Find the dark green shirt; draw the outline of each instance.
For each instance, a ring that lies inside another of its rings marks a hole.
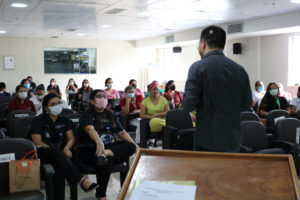
[[[251,108],[252,96],[248,75],[244,68],[225,56],[222,51],[215,50],[210,52],[201,60],[195,63],[190,67],[187,81],[185,87],[185,91],[183,99],[183,108],[189,112],[196,109],[196,125],[197,131],[194,141],[194,145],[213,151],[227,151],[234,152],[239,150],[241,144],[240,113],[242,108]]]

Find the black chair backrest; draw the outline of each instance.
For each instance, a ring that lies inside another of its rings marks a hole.
[[[7,154],[12,154],[14,155],[16,160],[17,160],[21,159],[24,155],[32,150],[36,149],[35,148],[34,144],[29,140],[25,139],[21,139],[17,138],[19,139],[4,139],[0,140],[0,155],[6,154],[6,156],[8,156]],[[8,162],[0,162],[0,185],[1,185],[0,189],[0,193],[8,193],[9,191],[9,173]]]
[[[8,132],[8,136],[12,138],[29,138],[29,134],[31,129],[32,122],[35,117],[36,116],[29,116],[25,117],[22,117],[14,119],[14,124],[15,128]]]
[[[175,109],[169,111],[166,116],[166,124],[167,126],[171,126],[176,128],[179,130],[184,129],[188,129],[193,128],[193,125],[192,118],[189,112],[186,111],[182,109]]]
[[[256,151],[268,148],[268,140],[265,127],[264,126],[261,122],[253,121],[244,121],[242,122],[241,123],[242,141],[242,145],[253,149],[253,151]]]
[[[175,109],[174,108],[174,104],[170,101],[168,101],[170,111],[171,110]]]
[[[6,101],[2,101],[0,104],[0,120],[5,120],[7,117],[8,111],[8,107],[9,101],[5,102]]]
[[[267,121],[267,129],[274,129],[275,124],[275,120],[276,121],[280,118],[287,118],[289,117],[289,113],[285,110],[277,109],[279,110],[273,110],[268,113],[266,117]]]
[[[244,111],[246,112],[241,112],[240,117],[242,122],[243,121],[259,121],[259,118],[257,114],[252,112]]]
[[[72,109],[63,108],[62,112],[61,113],[62,116],[65,116],[74,114],[74,111],[70,110]]]
[[[7,118],[8,124],[8,135],[10,135],[10,133],[14,134],[15,132],[14,128],[15,129],[16,129],[20,131],[22,131],[22,129],[21,129],[15,125],[17,117],[18,118],[22,118],[26,117],[35,116],[35,113],[29,110],[16,110],[18,111],[13,111],[9,113]]]
[[[300,141],[296,141],[297,135],[297,129],[298,127],[300,132],[300,120],[293,118],[287,118],[277,122],[275,126],[274,135],[276,139],[282,140],[294,143]],[[298,137],[300,137],[299,135]]]

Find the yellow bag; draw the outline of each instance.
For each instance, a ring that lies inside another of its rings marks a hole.
[[[20,160],[14,160],[9,162],[9,187],[10,193],[25,191],[29,191],[40,190],[41,186],[40,171],[40,160],[38,159],[33,159],[37,153],[36,150],[33,150],[29,152]],[[32,157],[30,159],[26,159],[26,157],[33,153]]]

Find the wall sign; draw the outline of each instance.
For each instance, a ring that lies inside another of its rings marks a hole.
[[[14,57],[12,56],[5,56],[5,69],[14,69]]]

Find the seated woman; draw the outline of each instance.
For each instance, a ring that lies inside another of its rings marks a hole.
[[[79,158],[87,165],[95,167],[98,171],[96,177],[97,177],[97,181],[100,186],[96,191],[96,198],[100,200],[107,200],[106,195],[107,186],[110,176],[112,168],[114,163],[120,163],[125,161],[136,152],[137,146],[125,130],[124,130],[115,116],[112,112],[106,109],[107,105],[107,96],[103,90],[95,90],[91,92],[89,109],[81,115],[79,130],[79,140],[82,145],[87,147],[79,150]],[[116,134],[124,141],[116,141],[114,135]]]
[[[31,132],[31,138],[33,142],[37,147],[38,156],[43,164],[48,163],[52,165],[55,171],[54,197],[55,200],[65,200],[65,178],[68,182],[70,186],[79,183],[84,191],[90,191],[97,188],[97,184],[93,183],[84,177],[73,164],[70,158],[72,158],[72,154],[71,149],[75,142],[75,139],[73,133],[71,121],[67,118],[60,115],[62,109],[62,105],[60,99],[56,94],[51,93],[45,96],[42,104],[43,114],[35,118],[32,123]]]
[[[164,94],[164,90],[163,89],[159,87],[159,85],[158,81],[156,81],[154,80],[150,85],[154,83],[155,83],[158,85],[158,89],[161,96],[162,95]],[[149,97],[150,95],[149,91],[147,91],[145,95],[145,98]]]
[[[27,97],[28,99],[32,97],[33,95],[34,97],[34,91],[31,87],[30,85],[31,85],[29,81],[30,80],[24,79],[23,78],[20,84],[21,85],[22,85],[26,88],[27,92]]]
[[[56,89],[60,90],[58,85],[57,84],[55,79],[53,77],[50,81],[50,83],[47,88],[47,92],[51,91],[50,90],[50,89],[54,88],[58,88]]]
[[[33,102],[28,99],[27,98],[27,89],[22,85],[18,85],[16,88],[16,97],[12,99],[9,103],[8,108],[8,112],[11,112],[17,110],[30,110],[36,113],[36,110],[34,105]]]
[[[125,115],[132,114],[132,118],[130,120],[130,125],[136,126],[136,137],[135,141],[138,143],[140,142],[140,120],[139,115],[141,104],[142,99],[143,101],[143,96],[135,94],[135,88],[129,85],[125,89],[125,94],[126,96],[121,99],[120,104],[122,111]]]
[[[88,80],[86,79],[85,78],[82,82],[82,87],[79,89],[77,95],[78,93],[78,97],[79,101],[84,102],[88,104],[90,97],[91,91],[92,93],[92,88],[91,88]]]
[[[70,78],[66,87],[66,90],[65,91],[68,96],[68,101],[70,105],[71,100],[75,98],[75,94],[77,93],[78,89],[78,87],[73,78]]]
[[[290,114],[290,107],[287,101],[284,97],[280,97],[279,94],[279,89],[276,83],[272,82],[271,84],[270,82],[267,88],[266,93],[261,101],[258,111],[259,116],[265,119],[268,113],[269,112],[273,110],[280,109],[287,110]]]
[[[169,111],[169,107],[168,102],[164,97],[160,96],[157,82],[154,82],[148,86],[148,90],[150,94],[150,97],[144,99],[141,104],[140,115],[141,119],[150,119],[150,128],[151,132],[158,132],[162,131],[163,126],[165,126],[165,117],[168,111]]]
[[[165,93],[163,95],[168,101],[172,102],[172,103],[176,109],[177,108],[178,108],[183,98],[182,94],[178,91],[174,90],[176,89],[176,87],[173,80],[169,80],[166,84],[165,89]]]
[[[113,82],[112,78],[107,78],[105,81],[105,83],[106,89],[104,90],[107,96],[107,98],[108,100],[113,99],[120,99],[120,98],[119,94],[117,90],[113,89]]]
[[[42,112],[39,110],[42,110],[42,102],[45,95],[45,90],[44,85],[40,84],[42,85],[37,86],[35,90],[35,95],[29,99],[33,102],[33,103],[37,112],[37,113]]]

